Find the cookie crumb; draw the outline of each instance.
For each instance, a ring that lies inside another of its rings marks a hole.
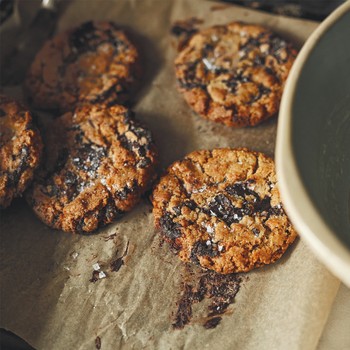
[[[97,350],[100,350],[101,348],[101,339],[98,335],[95,340],[95,345]]]

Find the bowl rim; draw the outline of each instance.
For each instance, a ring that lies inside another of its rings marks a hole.
[[[332,273],[340,279],[350,288],[350,251],[343,245],[334,232],[328,225],[320,214],[314,207],[311,199],[301,179],[292,148],[292,107],[301,72],[311,53],[319,41],[328,30],[344,15],[350,11],[350,1],[346,1],[328,16],[314,31],[306,41],[299,53],[295,61],[291,70],[285,86],[281,102],[278,120],[276,146],[276,171],[282,200],[287,213],[300,235],[316,255]]]

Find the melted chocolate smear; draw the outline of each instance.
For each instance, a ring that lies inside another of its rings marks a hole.
[[[265,217],[265,221],[272,215],[278,216],[283,214],[283,210],[281,205],[276,207],[271,207],[271,198],[267,196],[261,199],[256,192],[248,188],[248,183],[242,183],[244,182],[225,187],[225,191],[232,196],[242,198],[243,200],[241,207],[236,207],[229,197],[221,193],[217,195],[212,199],[207,208],[203,210],[206,214],[215,216],[222,220],[227,226],[229,226],[234,223],[240,222],[244,216],[251,216],[255,213]],[[258,235],[258,232],[253,232],[254,235]],[[202,255],[208,255],[207,253]]]
[[[215,247],[213,243],[208,245],[206,241],[199,241],[194,244],[194,245],[191,251],[190,257],[191,261],[199,265],[199,261],[198,256],[204,256],[215,257],[220,254],[219,253],[215,244]]]
[[[180,37],[181,35],[185,35],[189,37],[196,33],[198,30],[198,25],[203,23],[203,20],[199,19],[195,17],[192,17],[185,20],[183,20],[175,21],[171,28],[171,34],[177,37]]]
[[[106,150],[102,147],[96,145],[90,144],[86,144],[77,151],[77,156],[72,159],[72,161],[76,168],[83,171],[88,172],[91,177],[95,177],[98,169],[100,165],[103,158],[106,157]]]
[[[160,225],[165,236],[166,236],[172,240],[174,240],[177,238],[181,236],[180,226],[179,224],[174,222],[170,214],[169,213],[165,213],[160,219]]]
[[[8,180],[6,186],[9,187],[16,187],[18,184],[23,173],[28,167],[27,162],[28,162],[29,154],[29,149],[26,145],[24,146],[23,146],[19,155],[14,156],[15,159],[17,157],[21,159],[17,167],[13,172],[9,172],[8,175]]]
[[[141,158],[137,165],[142,168],[143,168],[150,164],[150,159],[146,156],[151,144],[153,144],[152,139],[151,133],[147,130],[133,121],[133,120],[129,119],[129,126],[128,131],[132,133],[137,137],[137,141],[127,138],[125,134],[119,135],[118,138],[122,146],[129,151],[134,153],[137,157]]]
[[[138,188],[138,184],[136,179],[134,179],[132,184],[131,187],[127,186],[125,186],[122,190],[118,191],[115,193],[116,197],[117,197],[121,200],[125,200],[128,198],[129,194],[132,194]]]
[[[202,326],[207,329],[211,329],[216,328],[217,325],[221,322],[222,318],[220,317],[215,317],[210,319]]]
[[[248,196],[252,196],[258,200],[259,200],[259,196],[256,192],[252,190],[247,187],[247,183],[235,183],[234,185],[228,186],[225,188],[226,192],[227,192],[232,195],[244,198]]]
[[[69,38],[69,43],[71,48],[71,52],[68,56],[64,57],[64,65],[59,68],[61,74],[65,74],[66,70],[66,64],[70,64],[74,62],[78,59],[78,56],[83,54],[87,52],[96,52],[97,48],[101,45],[105,43],[111,44],[116,52],[118,51],[119,47],[123,47],[127,48],[126,43],[118,39],[113,33],[110,29],[101,30],[95,27],[93,21],[89,21],[84,23],[77,28],[72,31]],[[119,29],[118,28],[111,23],[114,29]]]
[[[232,223],[236,223],[242,220],[243,216],[247,215],[251,215],[253,210],[252,206],[249,201],[244,201],[241,208],[235,207],[228,197],[223,194],[217,194],[209,204],[209,213],[217,217],[225,222],[229,227]]]
[[[73,31],[70,37],[70,42],[72,46],[73,47],[80,53],[89,50],[90,46],[90,42],[95,39],[96,39],[95,27],[92,21],[89,21],[84,23]]]
[[[188,42],[193,35],[199,31],[198,26],[203,23],[203,20],[195,17],[191,17],[191,18],[184,20],[175,21],[172,26],[170,31],[172,35],[176,37],[178,40],[177,51],[181,51]]]
[[[199,60],[196,60],[196,61],[188,63],[187,66],[187,74],[186,79],[183,80],[179,79],[178,82],[181,88],[187,89],[200,88],[204,90],[206,89],[206,84],[204,84],[196,78],[196,70],[198,63],[199,65]]]
[[[235,274],[222,275],[212,271],[208,271],[197,275],[199,274],[193,274],[192,281],[183,284],[183,292],[179,301],[177,310],[175,315],[175,319],[172,325],[174,329],[182,329],[191,322],[193,315],[192,305],[204,301],[210,301],[207,309],[206,321],[202,324],[204,328],[209,329],[215,328],[222,320],[222,316],[227,310],[229,306],[233,303],[238,292],[243,278]]]

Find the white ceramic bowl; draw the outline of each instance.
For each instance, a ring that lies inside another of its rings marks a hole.
[[[287,212],[298,232],[325,265],[350,288],[350,2],[348,1],[333,12],[312,34],[302,48],[294,64],[287,81],[281,103],[278,125],[276,152],[276,167],[282,199]]]

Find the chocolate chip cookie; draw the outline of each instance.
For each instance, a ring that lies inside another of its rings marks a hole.
[[[203,267],[221,273],[245,272],[257,267],[274,262],[280,258],[297,235],[285,213],[280,199],[273,160],[262,154],[244,149],[226,149],[203,150],[191,153],[182,160],[171,165],[154,190],[152,199],[155,224],[166,241],[170,243],[183,261],[196,263]]]
[[[201,31],[195,34],[179,54],[175,61],[176,75],[179,89],[192,109],[204,118],[233,127],[253,126],[274,115],[278,110],[283,89],[288,74],[297,54],[296,50],[287,42],[269,30],[260,26],[235,22],[227,25],[215,26]]]
[[[32,64],[26,78],[25,89],[29,100],[34,107],[41,109],[57,109],[63,111],[70,111],[78,104],[82,102],[97,103],[110,103],[123,102],[129,97],[131,89],[134,88],[140,74],[139,53],[124,32],[115,24],[111,22],[95,22],[89,21],[76,28],[60,34],[45,43]]]
[[[132,113],[126,108],[120,105],[110,106],[94,104],[79,107],[73,112],[69,112],[56,119],[46,134],[47,158],[44,167],[28,191],[27,200],[41,220],[51,227],[65,231],[82,233],[94,231],[100,226],[110,223],[123,213],[128,211],[139,201],[141,196],[150,185],[155,176],[156,150],[149,131],[132,118]]]
[[[34,172],[40,162],[42,150],[42,141],[38,130],[33,124],[31,114],[26,107],[6,96],[0,94],[0,208],[4,208],[10,205],[13,198],[20,196],[27,187],[33,178]]]

